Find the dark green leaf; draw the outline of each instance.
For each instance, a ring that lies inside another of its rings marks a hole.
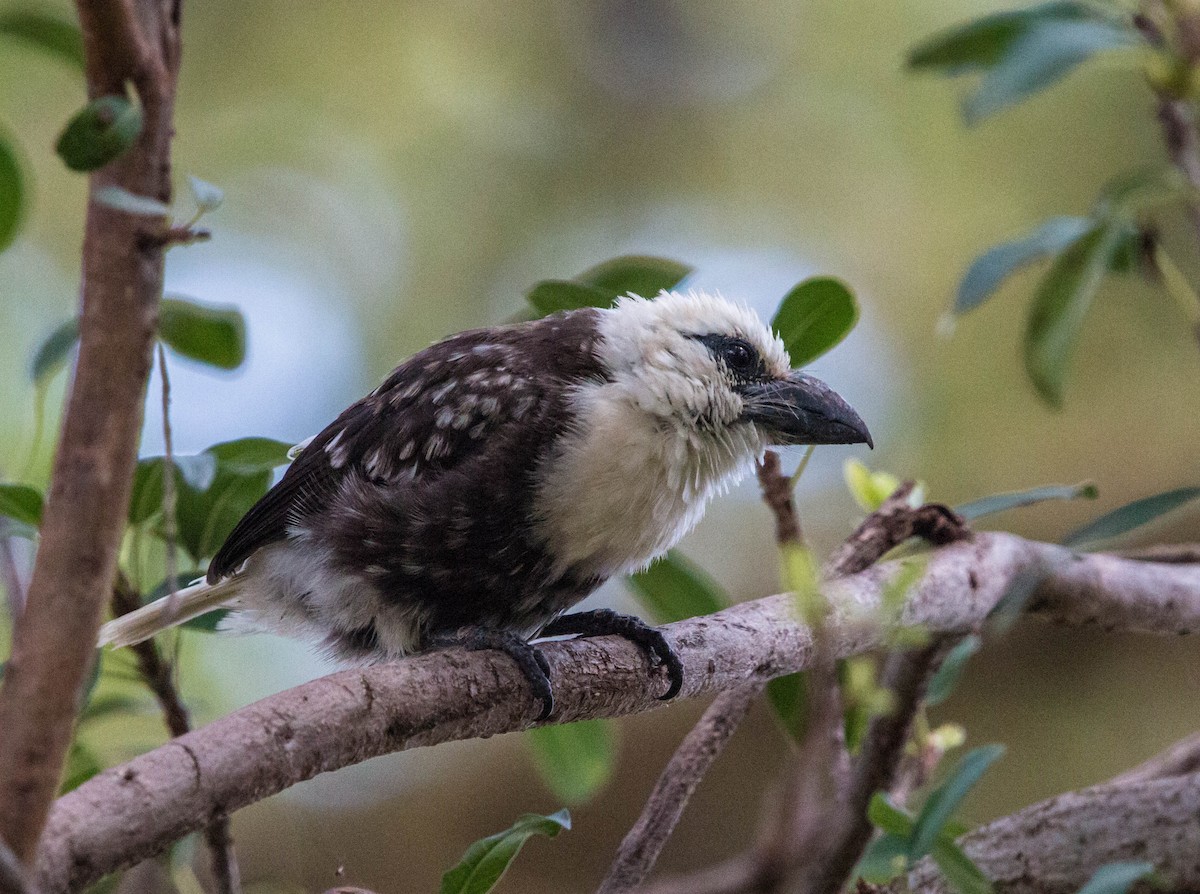
[[[884,885],[906,872],[908,867],[907,848],[908,840],[888,833],[875,839],[869,844],[852,873],[851,878],[861,878],[869,884],[876,885]]]
[[[940,70],[946,74],[954,75],[994,66],[1007,56],[1014,44],[1042,22],[1082,20],[1095,16],[1095,10],[1084,2],[1050,2],[1023,9],[994,13],[942,31],[913,48],[908,57],[908,64],[911,68]]]
[[[43,508],[43,498],[41,492],[30,486],[18,484],[0,484],[0,515],[10,518],[34,528],[40,527]]]
[[[195,632],[214,633],[218,631],[220,623],[230,614],[230,609],[217,609],[191,619],[180,625],[180,629],[187,629]]]
[[[202,492],[189,487],[180,487],[177,504],[178,541],[198,563],[214,554],[239,520],[270,487],[272,473],[268,470],[248,475],[237,474],[220,466],[211,485]]]
[[[807,681],[804,673],[799,672],[774,678],[768,682],[766,689],[767,698],[780,725],[793,742],[800,743],[807,728],[808,716]]]
[[[205,576],[205,571],[201,569],[191,568],[179,572],[176,576],[175,586],[176,590],[184,588],[192,582]],[[150,592],[143,597],[142,601],[147,604],[168,595],[169,589],[169,580],[163,579]]]
[[[235,369],[243,362],[245,354],[245,327],[241,312],[233,307],[204,305],[182,297],[163,298],[161,309],[159,334],[162,341],[179,354],[222,369]]]
[[[953,309],[954,313],[961,314],[977,307],[989,298],[1005,279],[1021,268],[1042,258],[1058,254],[1085,234],[1094,224],[1090,218],[1062,216],[1049,219],[1031,232],[1017,239],[997,245],[983,253],[973,262],[960,284]]]
[[[673,289],[692,272],[693,268],[672,260],[648,256],[622,256],[604,262],[575,277],[577,282],[617,295],[632,294],[652,299],[662,291]]]
[[[1021,491],[998,494],[986,497],[955,507],[955,512],[966,520],[971,521],[990,515],[1053,500],[1096,499],[1098,495],[1098,488],[1091,481],[1072,486],[1044,486]]]
[[[24,215],[25,201],[25,185],[23,173],[14,146],[0,133],[0,251],[4,250],[14,241]]]
[[[546,726],[529,730],[526,735],[533,754],[535,764],[550,790],[561,800],[572,805],[589,801],[610,778],[615,764],[614,728],[607,720],[587,720],[566,724]]]
[[[1144,861],[1111,862],[1098,868],[1087,883],[1080,889],[1079,894],[1126,894],[1133,884],[1153,873],[1155,869],[1154,864]]]
[[[164,498],[163,481],[165,459],[161,457],[150,457],[138,461],[132,487],[128,519],[131,524],[140,524],[161,510]],[[203,491],[209,488],[215,480],[218,467],[217,458],[207,453],[192,455],[181,455],[173,458],[173,464],[177,499],[187,488]]]
[[[193,176],[189,176],[188,181],[190,190],[200,212],[205,213],[216,210],[224,201],[224,194],[221,189],[212,184]]]
[[[657,623],[668,623],[698,616],[711,614],[726,607],[729,603],[724,591],[708,574],[677,551],[673,550],[645,570],[629,576],[627,580],[639,599]]]
[[[1074,531],[1063,540],[1064,545],[1075,547],[1113,539],[1146,524],[1200,496],[1200,487],[1184,487],[1137,500],[1127,504]]]
[[[35,354],[31,367],[31,377],[35,384],[40,384],[54,375],[67,361],[70,353],[78,341],[79,337],[78,320],[73,318],[62,323],[43,341]]]
[[[964,102],[963,112],[968,124],[973,124],[1056,83],[1097,52],[1135,45],[1139,39],[1130,26],[1113,21],[1097,20],[1051,20],[1038,23],[1012,45],[999,62],[986,73],[976,92]]]
[[[1040,396],[1053,407],[1061,407],[1063,386],[1068,366],[1084,320],[1120,240],[1121,228],[1108,223],[1091,230],[1058,256],[1036,292],[1026,329],[1024,348],[1025,367]]]
[[[888,799],[887,795],[882,792],[876,792],[872,797],[868,807],[868,818],[874,826],[884,832],[906,839],[911,836],[914,829],[914,820],[907,812],[893,805]]]
[[[609,308],[617,297],[615,292],[566,280],[548,280],[537,283],[526,295],[528,301],[543,316],[559,311],[591,307]]]
[[[934,706],[943,702],[951,695],[958,683],[966,663],[980,649],[981,641],[979,636],[972,634],[963,638],[949,653],[929,683],[925,699],[927,705]]]
[[[261,437],[249,437],[213,445],[204,452],[215,456],[220,467],[236,474],[246,475],[271,470],[289,462],[288,453],[292,445],[272,439]]]
[[[89,671],[88,676],[85,680],[80,702],[86,705],[90,700],[99,682],[103,653],[98,649],[94,655]]]
[[[164,217],[171,212],[170,206],[159,200],[151,197],[135,194],[116,186],[107,186],[96,190],[93,194],[93,201],[134,215],[153,217]]]
[[[0,35],[21,41],[57,57],[82,71],[84,67],[84,55],[82,37],[76,24],[43,11],[28,8],[12,10],[0,16]]]
[[[92,100],[69,121],[56,143],[56,151],[70,169],[78,171],[91,171],[99,168],[119,157],[131,147],[140,133],[143,121],[141,108],[121,95],[108,95]]]
[[[987,617],[987,631],[996,636],[1006,634],[1023,614],[1028,603],[1034,592],[1048,573],[1047,568],[1036,566],[1021,569],[1014,577]]]
[[[989,745],[974,749],[963,757],[947,779],[931,793],[917,818],[910,843],[910,858],[914,861],[927,854],[961,802],[991,764],[1003,754],[1005,748],[1000,745]]]
[[[91,751],[77,741],[71,744],[69,752],[63,780],[60,790],[60,795],[71,791],[78,787],[104,769],[103,765]]]
[[[478,841],[469,847],[459,864],[443,875],[440,894],[485,894],[493,889],[527,840],[536,833],[552,838],[565,829],[570,829],[570,815],[566,809],[548,816],[525,814],[509,829]]]
[[[81,721],[97,720],[113,714],[124,713],[134,713],[142,711],[146,708],[146,702],[126,695],[110,693],[105,695],[98,696],[89,700],[80,716]]]
[[[962,850],[954,841],[946,837],[939,837],[933,844],[930,854],[952,889],[961,894],[993,894],[993,885],[982,871]]]
[[[797,285],[784,297],[772,322],[772,327],[783,340],[794,367],[800,367],[808,364],[838,344],[852,330],[858,319],[859,312],[853,293],[840,281],[830,277],[813,277]]]

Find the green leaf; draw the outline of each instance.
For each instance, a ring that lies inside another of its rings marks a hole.
[[[0,484],[0,515],[4,516],[34,528],[40,527],[43,508],[43,497],[40,491],[30,486],[18,484]]]
[[[1143,861],[1126,861],[1109,863],[1098,868],[1087,883],[1080,889],[1079,894],[1126,894],[1133,884],[1153,873],[1155,869],[1154,864]]]
[[[1097,52],[1135,45],[1138,41],[1137,33],[1124,23],[1102,20],[1051,20],[1038,23],[1010,47],[999,62],[986,73],[976,92],[964,102],[963,113],[968,124],[973,124],[1055,84]]]
[[[1091,481],[1071,486],[1044,486],[1020,491],[997,494],[975,500],[954,508],[955,512],[968,521],[1018,508],[1054,500],[1096,499],[1098,495],[1098,488]]]
[[[801,741],[807,728],[808,714],[807,681],[804,673],[798,672],[774,678],[767,683],[766,694],[777,720],[785,733],[797,744]]]
[[[143,701],[126,695],[110,693],[90,699],[80,715],[80,721],[88,721],[100,719],[114,714],[125,713],[136,713],[144,710],[147,704]]]
[[[1091,218],[1062,216],[1049,219],[1031,232],[1021,237],[995,246],[980,255],[971,265],[960,284],[953,309],[954,314],[962,314],[979,306],[989,298],[1005,279],[1021,268],[1040,259],[1057,254],[1075,242],[1095,225]]]
[[[152,217],[164,217],[170,214],[171,210],[170,206],[159,200],[151,197],[135,194],[116,186],[106,186],[94,191],[92,197],[95,202],[134,215]]]
[[[40,384],[52,377],[66,364],[70,353],[77,343],[79,338],[78,320],[73,318],[62,323],[44,340],[35,353],[31,366],[31,378],[35,384]]]
[[[238,474],[218,465],[216,474],[210,486],[202,491],[186,486],[179,489],[177,505],[178,542],[198,564],[214,555],[239,520],[269,489],[272,477],[270,470],[247,475]]]
[[[131,525],[141,524],[162,509],[164,497],[163,482],[165,457],[150,457],[138,461],[132,486],[128,519]],[[177,500],[182,492],[189,488],[202,491],[210,487],[215,479],[218,467],[217,458],[207,453],[175,456],[173,462]]]
[[[95,170],[121,156],[134,144],[142,129],[143,119],[141,108],[121,95],[106,95],[91,101],[69,121],[56,143],[56,151],[70,169],[83,172]]]
[[[179,572],[176,576],[176,590],[181,589],[189,585],[193,581],[204,577],[206,572],[202,569],[191,568]],[[147,604],[168,595],[169,589],[169,581],[164,578],[148,593],[142,599],[143,603]]]
[[[907,812],[893,805],[884,792],[876,792],[869,803],[867,814],[868,818],[875,827],[886,833],[906,839],[913,834],[914,826],[914,820]]]
[[[200,212],[207,213],[216,210],[224,202],[224,192],[216,186],[199,178],[189,175],[188,182],[190,190]]]
[[[1066,372],[1084,320],[1120,240],[1121,227],[1106,223],[1091,230],[1058,256],[1035,294],[1025,333],[1024,356],[1026,370],[1041,397],[1054,408],[1061,408]]]
[[[228,609],[217,609],[187,620],[179,628],[202,633],[217,633],[222,621],[232,612]]]
[[[908,870],[907,839],[886,833],[870,842],[851,875],[851,879],[858,877],[873,885],[885,885]]]
[[[245,475],[271,470],[290,461],[288,455],[292,446],[283,442],[263,437],[248,437],[209,446],[204,452],[215,457],[221,467],[236,474]]]
[[[24,216],[25,202],[25,185],[23,172],[15,150],[9,141],[0,134],[0,251],[6,249],[15,239]]]
[[[991,764],[1004,753],[1004,746],[994,744],[974,749],[963,757],[947,779],[930,794],[917,818],[910,843],[909,857],[914,861],[927,854],[961,802]]]
[[[603,289],[568,280],[548,280],[537,283],[526,295],[528,302],[543,316],[560,311],[590,307],[609,308],[618,295],[610,290]]]
[[[724,608],[730,603],[722,588],[708,574],[677,551],[672,550],[643,571],[631,575],[626,579],[656,623],[668,623],[698,616],[711,614]]]
[[[1016,43],[1042,22],[1082,20],[1095,16],[1094,8],[1083,2],[1050,2],[1028,8],[991,14],[942,31],[919,44],[910,51],[907,62],[910,68],[938,70],[945,74],[953,75],[994,67],[1009,54]]]
[[[805,366],[840,343],[853,328],[858,319],[859,311],[854,296],[845,284],[831,277],[814,277],[798,284],[784,297],[772,322],[772,327],[784,342],[794,367]]]
[[[943,836],[938,838],[933,844],[930,855],[951,887],[960,894],[993,894],[993,885],[980,869],[953,840]]]
[[[1113,539],[1146,524],[1200,496],[1200,487],[1184,487],[1137,500],[1127,504],[1072,532],[1062,541],[1064,545],[1075,547]]]
[[[925,699],[926,705],[933,706],[940,704],[950,696],[956,687],[967,662],[981,647],[982,641],[978,635],[972,634],[963,638],[949,653],[929,683]]]
[[[614,258],[589,269],[575,278],[577,282],[611,293],[615,296],[632,294],[647,298],[653,298],[663,291],[673,289],[693,271],[692,267],[673,260],[656,257],[631,255]]]
[[[99,773],[104,769],[103,765],[95,754],[77,741],[71,744],[64,773],[64,778],[60,788],[60,795],[71,791]]]
[[[532,750],[535,765],[549,788],[560,800],[572,805],[588,802],[610,780],[615,763],[615,740],[613,726],[606,720],[586,720],[572,723],[546,726],[529,730],[525,736]]]
[[[205,305],[182,297],[163,298],[161,309],[159,334],[163,342],[183,356],[223,369],[231,370],[241,365],[245,355],[245,327],[241,312],[234,307]]]
[[[1048,573],[1048,567],[1035,565],[1023,568],[1017,572],[1000,598],[987,616],[987,631],[991,634],[999,636],[1008,632],[1022,616],[1034,592]]]
[[[9,11],[0,16],[0,35],[18,40],[52,55],[82,71],[84,67],[84,53],[82,37],[79,29],[75,23],[37,9],[26,8]]]
[[[569,812],[565,809],[548,816],[524,814],[509,829],[478,841],[470,846],[459,863],[443,876],[439,894],[485,894],[493,889],[527,840],[532,836],[538,834],[553,838],[563,830],[571,827]]]

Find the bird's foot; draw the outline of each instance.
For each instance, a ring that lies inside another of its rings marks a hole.
[[[465,627],[452,634],[435,637],[431,644],[436,648],[459,646],[469,651],[494,650],[502,652],[513,660],[529,684],[533,695],[543,703],[543,710],[537,719],[541,721],[548,718],[554,707],[553,693],[549,677],[550,669],[547,660],[537,648],[511,631],[486,627]]]
[[[571,634],[583,637],[610,635],[620,636],[631,641],[643,649],[650,656],[652,667],[663,666],[667,669],[670,685],[660,699],[668,700],[679,694],[683,681],[683,665],[677,654],[659,630],[634,616],[619,613],[606,609],[573,613],[561,616],[542,629],[538,636],[555,636]]]

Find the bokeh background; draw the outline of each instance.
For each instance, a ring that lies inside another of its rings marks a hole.
[[[1047,411],[1022,376],[1017,345],[1034,278],[1020,275],[946,339],[934,333],[965,267],[979,251],[1052,215],[1085,213],[1107,177],[1163,157],[1150,94],[1130,69],[1093,63],[1048,93],[968,131],[957,112],[964,85],[905,73],[905,50],[932,31],[997,5],[939,0],[860,4],[821,0],[732,4],[711,0],[413,0],[335,4],[281,0],[207,0],[188,4],[175,155],[178,175],[195,174],[226,190],[210,243],[170,252],[166,290],[240,307],[248,318],[249,362],[231,375],[172,359],[175,445],[183,453],[246,434],[297,441],[315,432],[407,355],[447,333],[510,318],[535,280],[567,277],[618,253],[665,254],[697,267],[692,283],[771,311],[790,286],[814,272],[840,276],[857,291],[864,315],[856,332],[814,368],[860,409],[876,435],[875,453],[823,447],[800,487],[802,517],[815,544],[828,548],[860,514],[840,481],[846,457],[925,481],[932,497],[953,503],[998,491],[1092,479],[1102,491],[1099,503],[1040,506],[995,522],[1027,536],[1053,539],[1109,507],[1198,479],[1200,356],[1183,320],[1165,295],[1130,278],[1107,283],[1088,321],[1062,412]],[[1002,740],[1011,749],[967,804],[967,819],[981,821],[1054,793],[1100,781],[1200,726],[1200,644],[1072,631],[1029,622],[973,660],[961,689],[937,716],[965,723],[971,744]],[[430,891],[472,840],[505,827],[520,813],[564,806],[540,781],[519,735],[386,757],[312,781],[235,816],[244,877],[264,891],[319,891],[346,880],[382,891]],[[45,482],[51,446],[33,447],[34,395],[27,368],[36,345],[75,309],[86,180],[64,168],[51,149],[62,123],[84,100],[77,73],[16,45],[0,46],[0,120],[24,148],[36,191],[23,237],[0,257],[0,467],[6,477]],[[704,706],[684,704],[621,723],[615,775],[593,802],[573,806],[574,831],[527,847],[502,891],[591,891],[673,747]],[[740,849],[752,836],[759,805],[788,746],[760,707],[702,786],[660,865],[665,870],[696,867]],[[301,646],[273,638],[190,635],[184,641],[183,691],[203,720],[328,670]],[[684,549],[742,599],[777,588],[769,518],[749,484],[717,504]],[[154,713],[106,727],[96,746],[112,761],[162,739]],[[1144,534],[1143,540],[1193,539],[1198,513],[1181,512]],[[161,451],[161,419],[151,400],[142,452]],[[619,584],[593,598],[636,610]],[[57,415],[62,377],[48,398]]]

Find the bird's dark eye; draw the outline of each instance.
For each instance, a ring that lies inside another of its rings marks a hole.
[[[728,369],[735,374],[750,375],[756,371],[758,364],[758,359],[753,349],[744,342],[733,340],[722,347],[721,355]]]

